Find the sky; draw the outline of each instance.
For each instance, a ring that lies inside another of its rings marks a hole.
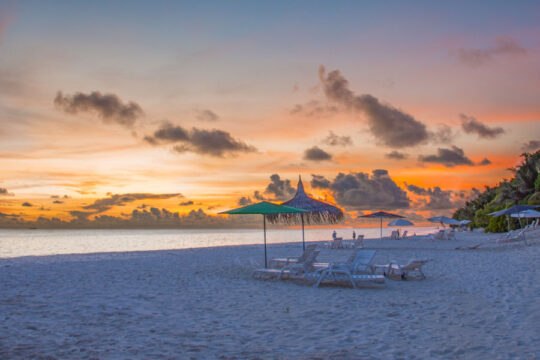
[[[261,200],[280,202],[292,198],[300,175],[309,194],[344,208],[347,225],[356,224],[358,215],[375,210],[395,211],[421,224],[431,215],[449,215],[478,191],[513,175],[508,169],[520,163],[520,153],[540,148],[540,3],[536,1],[437,2],[277,1],[194,2],[176,1],[1,1],[0,11],[0,226],[78,227],[243,226],[247,220],[222,217],[217,212]]]

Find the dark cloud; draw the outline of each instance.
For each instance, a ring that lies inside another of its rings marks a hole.
[[[409,155],[404,153],[399,152],[395,150],[391,152],[386,154],[385,153],[385,157],[389,159],[399,160],[403,160],[407,158],[408,158]]]
[[[326,189],[330,188],[331,183],[330,182],[330,181],[323,176],[322,175],[312,174],[311,187],[313,188]]]
[[[53,203],[56,204],[63,204],[64,202],[60,200],[54,200]]]
[[[538,140],[531,140],[528,142],[523,144],[522,146],[522,150],[527,151],[534,151],[540,148],[540,141]]]
[[[186,201],[179,203],[179,206],[187,206],[194,205],[194,202],[190,200],[191,201]]]
[[[514,40],[510,38],[500,38],[495,40],[495,44],[491,47],[483,49],[466,49],[460,48],[455,53],[458,59],[464,63],[473,67],[477,67],[489,62],[495,58],[504,55],[525,55],[528,51],[520,45]]]
[[[373,170],[372,175],[363,172],[345,174],[339,173],[335,179],[331,182],[330,188],[338,204],[344,207],[355,210],[374,210],[372,209],[385,210],[400,209],[409,208],[410,202],[406,192],[399,187],[389,176],[387,170]]]
[[[316,146],[313,147],[305,150],[303,159],[313,161],[325,161],[330,160],[332,159],[332,155],[323,150]]]
[[[123,206],[129,203],[137,200],[156,199],[167,199],[175,197],[183,197],[180,193],[166,194],[161,194],[139,193],[132,193],[130,194],[114,194],[109,197],[96,200],[92,204],[82,207],[86,210],[91,210],[91,212],[84,212],[88,215],[101,213],[106,211],[116,206]]]
[[[250,197],[248,196],[243,196],[245,197],[241,197],[238,201],[238,205],[243,206],[249,205],[253,203]]]
[[[51,195],[50,198],[55,199],[57,199],[61,197],[58,195]]]
[[[407,190],[417,195],[423,196],[427,199],[420,202],[417,206],[422,209],[431,210],[439,210],[456,208],[459,204],[454,202],[452,199],[454,192],[450,190],[443,190],[439,187],[427,188],[427,189],[413,185],[405,184]]]
[[[414,146],[428,141],[429,135],[425,125],[410,115],[388,104],[381,103],[378,99],[373,96],[368,94],[360,95],[355,95],[349,88],[349,83],[341,74],[337,69],[326,74],[324,66],[320,66],[319,73],[319,77],[323,87],[324,92],[329,100],[334,101],[344,106],[348,109],[358,111],[366,115],[369,129],[376,139],[385,145],[392,148],[401,148]]]
[[[430,132],[430,136],[433,142],[438,143],[450,144],[454,139],[455,139],[456,135],[448,125],[447,125],[441,124],[443,125],[439,125],[437,130],[433,132]]]
[[[54,100],[55,105],[67,113],[76,114],[80,112],[96,112],[106,124],[114,122],[129,128],[133,126],[137,119],[144,115],[142,108],[136,102],[128,102],[126,105],[116,94],[102,94],[97,91],[86,94],[79,92],[71,96],[67,95],[65,96],[59,91]]]
[[[500,127],[491,128],[485,125],[472,116],[468,116],[463,114],[460,114],[462,129],[468,134],[472,133],[477,134],[479,138],[492,139],[496,137],[505,133],[504,129]]]
[[[23,202],[22,205],[24,207],[32,207],[33,205],[31,203],[27,202]]]
[[[317,118],[328,117],[334,115],[340,110],[335,106],[324,104],[318,101],[313,100],[305,104],[296,104],[290,112],[291,115],[296,115],[308,117],[313,118]]]
[[[219,116],[217,114],[210,110],[206,109],[202,110],[197,110],[195,115],[196,119],[200,121],[213,122],[219,120]]]
[[[481,166],[490,165],[492,163],[488,158],[484,158],[481,162],[480,162],[477,164]]]
[[[296,192],[295,188],[291,186],[290,180],[282,180],[278,174],[274,174],[270,176],[271,183],[267,185],[265,190],[265,194],[268,194],[272,199],[279,200],[287,200],[294,196]],[[260,200],[265,200],[264,198]]]
[[[419,160],[423,162],[435,163],[439,163],[444,165],[447,167],[452,167],[456,165],[474,165],[472,161],[467,157],[465,156],[464,151],[456,146],[452,146],[452,149],[438,148],[437,155],[425,155],[427,156],[420,155]]]
[[[324,143],[331,146],[343,146],[354,145],[350,136],[341,136],[337,135],[331,131],[330,131],[328,136],[323,140],[323,144]]]
[[[254,191],[253,195],[256,200],[261,201],[270,200],[267,198],[263,195],[262,195],[260,191],[256,190],[257,191]]]
[[[208,130],[193,128],[189,131],[180,126],[176,126],[166,122],[159,129],[154,132],[153,136],[147,136],[143,139],[154,146],[161,143],[180,143],[172,148],[178,153],[193,152],[202,155],[206,155],[218,157],[222,157],[228,154],[233,155],[241,152],[245,153],[258,151],[256,148],[232,137],[228,132],[216,129]]]
[[[14,194],[13,193],[7,192],[9,191],[5,188],[0,187],[0,196],[14,196]]]

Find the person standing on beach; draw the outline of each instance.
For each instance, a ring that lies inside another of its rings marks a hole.
[[[356,234],[354,230],[353,229],[352,239],[355,240],[356,238]]]

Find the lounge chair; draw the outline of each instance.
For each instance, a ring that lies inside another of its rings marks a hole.
[[[395,240],[399,239],[399,232],[397,231],[392,231],[390,238],[391,240]]]
[[[270,268],[258,269],[254,271],[253,276],[258,279],[262,279],[266,280],[271,279],[287,279],[302,278],[304,273],[307,273],[316,271],[314,264],[317,257],[320,252],[319,250],[315,250],[307,255],[305,260],[300,262],[292,263],[285,266],[281,269]]]
[[[378,269],[383,269],[383,274],[388,277],[395,280],[420,280],[426,278],[421,268],[424,265],[431,260],[425,259],[421,260],[413,260],[409,261],[406,265],[401,265],[394,261],[391,262],[387,265],[376,265],[375,268]]]
[[[322,282],[339,283],[343,282],[351,284],[354,289],[360,283],[384,284],[384,276],[380,275],[374,275],[371,263],[376,251],[372,250],[362,250],[358,249],[345,263],[331,263],[324,267],[320,267],[321,264],[313,264],[318,269],[315,271],[306,273],[306,278],[316,281],[314,285],[317,288]]]
[[[332,249],[343,249],[343,238],[336,238],[331,242],[330,247]]]
[[[364,235],[358,235],[356,239],[353,242],[353,249],[360,249],[364,247],[363,241],[364,237]]]
[[[401,236],[401,237],[399,238],[404,239],[407,237],[408,232],[406,229]]]
[[[306,248],[302,255],[298,257],[294,257],[280,258],[273,259],[269,262],[270,268],[282,268],[290,264],[295,263],[301,262],[305,261],[309,254],[313,252],[316,248],[318,244],[311,244],[306,247]]]

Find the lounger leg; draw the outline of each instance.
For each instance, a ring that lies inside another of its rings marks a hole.
[[[327,273],[327,271],[322,271],[317,281],[314,286],[316,288],[318,288],[320,284],[325,277]]]

